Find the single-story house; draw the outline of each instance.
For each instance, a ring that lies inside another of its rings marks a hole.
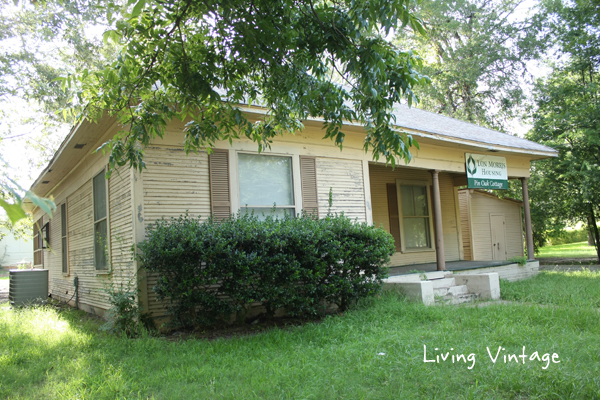
[[[157,317],[165,311],[152,292],[154,283],[132,258],[131,247],[144,239],[146,227],[161,217],[176,217],[186,212],[204,218],[212,214],[221,218],[245,209],[268,213],[276,203],[276,214],[296,214],[305,209],[316,210],[319,216],[327,214],[329,193],[333,196],[332,212],[342,212],[354,219],[381,227],[393,235],[397,247],[390,264],[395,267],[435,262],[438,269],[445,269],[445,264],[480,256],[478,252],[465,254],[465,238],[459,201],[459,188],[468,185],[467,170],[475,172],[474,157],[501,157],[507,179],[520,179],[526,196],[531,161],[556,156],[555,150],[527,140],[436,114],[401,105],[396,108],[398,128],[411,133],[419,143],[420,149],[412,148],[414,159],[407,165],[390,166],[373,160],[363,149],[364,127],[348,124],[342,152],[323,136],[321,121],[305,121],[305,130],[276,139],[269,151],[258,154],[256,144],[246,139],[217,143],[214,153],[186,154],[183,147],[184,122],[171,121],[164,138],[153,141],[145,153],[146,170],[140,173],[122,166],[105,180],[108,156],[93,151],[121,129],[115,119],[106,116],[98,123],[83,121],[75,126],[31,188],[37,195],[54,198],[57,208],[52,220],[39,209],[32,210],[38,228],[34,242],[34,265],[49,270],[49,292],[53,298],[68,300],[73,296],[75,276],[78,281],[79,307],[101,315],[109,306],[104,288],[108,282],[133,282],[139,285],[140,303]],[[524,209],[528,254],[534,255],[528,201],[525,196]],[[260,119],[265,112],[264,108],[243,106],[242,110],[251,118]],[[505,218],[506,231],[521,230],[521,221]],[[471,218],[484,218],[475,213],[471,213]],[[473,228],[479,221],[469,221]]]

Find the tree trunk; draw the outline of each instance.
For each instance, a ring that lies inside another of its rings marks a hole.
[[[594,233],[592,229],[592,224],[591,219],[588,215],[587,222],[587,230],[586,228],[588,240],[587,242],[588,246],[595,246],[595,244]]]
[[[599,263],[600,261],[600,234],[597,225],[594,209],[592,203],[589,203],[590,211],[590,217],[591,227],[590,227],[594,235],[594,243],[596,250]]]

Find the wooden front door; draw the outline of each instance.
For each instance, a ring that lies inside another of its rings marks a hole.
[[[492,251],[493,260],[506,260],[507,258],[506,246],[505,229],[504,214],[490,214],[491,237]]]

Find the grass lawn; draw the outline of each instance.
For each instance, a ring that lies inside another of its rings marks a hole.
[[[536,258],[573,258],[596,257],[595,246],[588,246],[586,242],[578,242],[575,243],[551,246],[545,246],[541,248],[539,254],[536,255]]]
[[[597,310],[600,284],[600,273],[573,273],[546,272],[529,281],[513,283],[502,282],[502,292],[515,304],[494,304],[484,307],[428,307],[407,302],[400,296],[387,294],[363,304],[355,310],[300,327],[272,330],[255,336],[212,341],[194,340],[171,342],[160,338],[122,339],[98,331],[98,325],[77,311],[57,312],[49,307],[17,311],[0,307],[0,398],[48,399],[59,398],[99,399],[144,398],[167,399],[260,399],[264,398],[317,399],[522,399],[526,398],[573,399],[600,398],[600,314]],[[524,345],[527,356],[537,351],[539,355],[558,353],[560,364],[549,361],[504,362],[504,354],[522,354]],[[424,363],[424,345],[430,360],[443,352],[451,352],[446,362]],[[475,361],[451,363],[452,355],[473,353]],[[491,360],[485,347],[495,356],[500,345],[502,349],[495,364]]]

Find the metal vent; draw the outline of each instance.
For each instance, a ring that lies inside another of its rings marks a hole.
[[[22,270],[14,269],[9,271],[9,300],[12,305],[19,306],[42,302],[46,300],[48,295],[48,270],[42,269],[26,269]]]
[[[47,181],[42,181],[42,184],[47,184],[51,181],[45,180]]]
[[[87,144],[77,144],[73,147],[76,149],[81,149]]]

